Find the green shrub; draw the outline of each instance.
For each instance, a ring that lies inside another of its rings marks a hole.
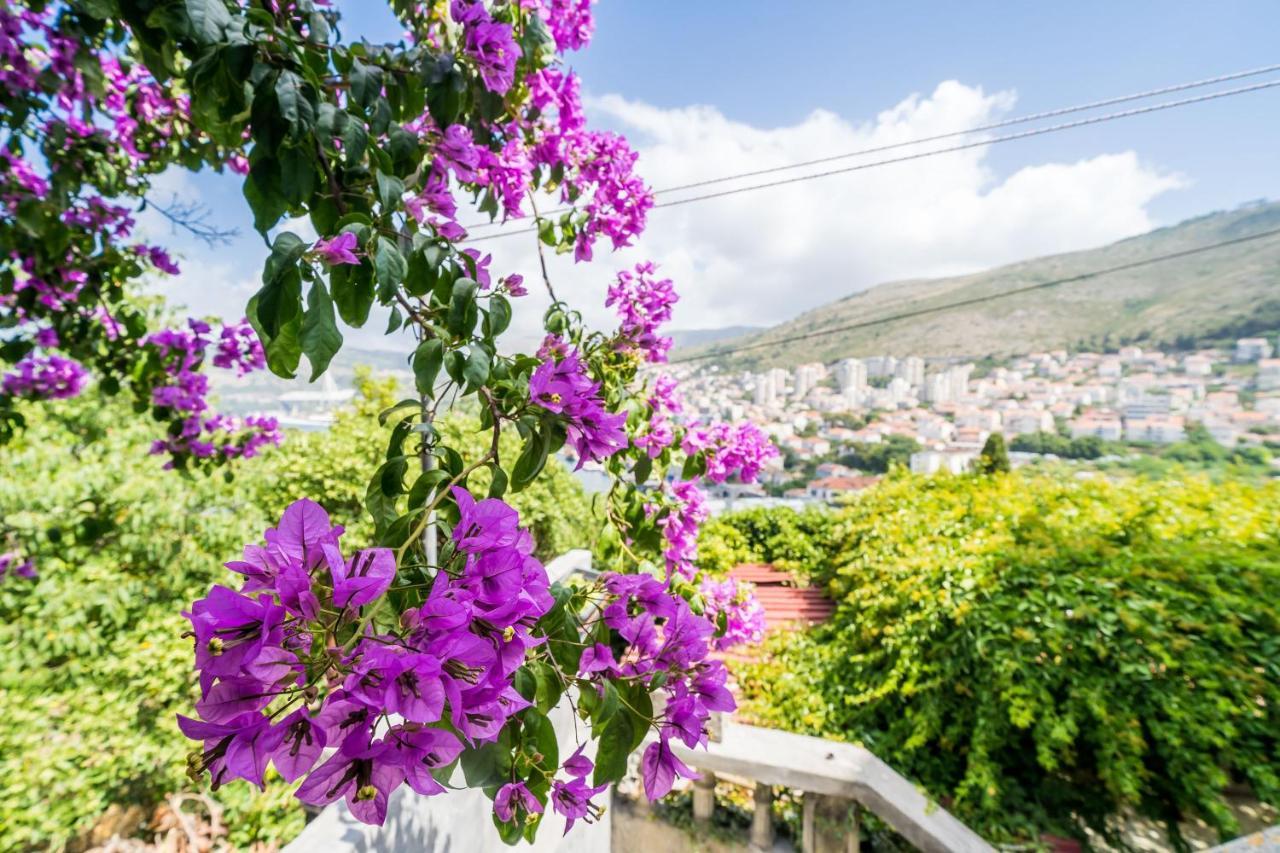
[[[812,581],[823,583],[830,578],[833,567],[831,560],[831,542],[836,514],[826,507],[810,506],[801,511],[785,508],[745,510],[716,517],[703,526],[699,541],[699,567],[714,574],[722,575],[741,563],[768,563]]]
[[[1221,796],[1228,783],[1247,782],[1259,798],[1275,805],[1280,795],[1280,486],[1192,478],[1179,482],[1087,480],[1030,473],[984,477],[893,477],[839,515],[835,577],[829,585],[839,607],[833,622],[802,635],[791,633],[773,643],[764,662],[742,672],[749,713],[768,724],[864,744],[992,839],[1028,839],[1046,831],[1080,836],[1085,823],[1099,829],[1125,807],[1167,822],[1198,815],[1228,837],[1237,831]]]
[[[236,479],[177,476],[146,453],[155,430],[118,405],[90,397],[27,412],[31,426],[4,449],[0,491],[0,539],[29,548],[40,570],[38,580],[0,579],[0,851],[71,846],[112,806],[141,806],[147,817],[167,792],[192,789],[185,775],[185,755],[192,746],[177,730],[175,714],[190,713],[195,696],[190,641],[180,635],[190,627],[180,613],[213,583],[232,583],[235,577],[221,566],[272,523],[288,500],[307,495],[321,501],[358,544],[371,530],[363,510],[364,483],[387,439],[372,416],[388,400],[389,386],[366,382],[357,412],[343,414],[329,432],[290,433],[282,447],[240,467]],[[532,526],[543,557],[588,544],[590,509],[572,474],[552,462],[553,472],[510,500]],[[263,795],[240,782],[216,792],[233,845],[289,840],[301,828],[303,816],[287,785],[272,784]],[[466,418],[453,416],[441,428],[461,433],[468,429]]]

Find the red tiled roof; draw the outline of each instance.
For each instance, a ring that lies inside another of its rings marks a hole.
[[[800,622],[811,624],[827,621],[834,612],[835,604],[817,587],[798,587],[793,576],[767,564],[743,564],[733,569],[728,575],[737,580],[754,584],[756,597],[764,609],[767,630],[771,631]]]
[[[810,488],[823,488],[833,490],[845,490],[850,491],[868,488],[879,482],[881,478],[877,476],[832,476],[814,480],[808,484]]]

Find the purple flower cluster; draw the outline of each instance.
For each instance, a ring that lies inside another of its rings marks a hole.
[[[639,448],[643,449],[651,459],[655,459],[667,448],[675,442],[675,425],[672,417],[683,412],[683,401],[678,389],[678,384],[674,377],[664,374],[656,376],[648,401],[651,412],[650,420],[644,432],[633,437],[633,443]]]
[[[687,429],[682,445],[684,451],[690,455],[705,453],[706,463],[706,478],[715,483],[722,483],[735,475],[744,483],[754,482],[759,473],[768,462],[778,456],[778,451],[767,435],[755,424],[746,422],[733,425],[721,423],[710,426],[694,424]]]
[[[34,400],[63,399],[78,396],[86,385],[89,373],[78,362],[56,355],[28,355],[16,364],[13,371],[6,373],[0,381],[0,391],[8,396]]]
[[[656,799],[668,793],[677,775],[692,779],[697,777],[674,756],[669,743],[675,738],[690,748],[706,744],[706,724],[713,711],[733,711],[737,704],[725,685],[728,677],[722,662],[709,658],[716,629],[706,617],[695,614],[687,602],[663,583],[648,575],[622,575],[609,573],[604,576],[604,586],[611,599],[603,611],[603,621],[629,644],[620,658],[615,658],[609,646],[597,645],[584,651],[580,665],[581,677],[626,677],[652,684],[659,675],[666,695],[665,706],[656,722],[659,740],[646,748],[640,765],[647,798]]]
[[[622,270],[608,290],[606,307],[615,307],[621,321],[620,334],[629,346],[643,351],[649,362],[665,362],[672,343],[671,338],[658,335],[658,328],[671,320],[674,305],[679,298],[670,279],[655,279],[656,266],[651,261],[636,264],[634,271]]]
[[[701,525],[709,515],[705,494],[694,481],[678,481],[663,485],[661,490],[662,504],[654,503],[646,505],[646,511],[651,516],[663,512],[659,525],[666,543],[663,553],[669,577],[674,574],[688,579],[693,577],[696,571],[697,540]]]
[[[723,617],[725,623],[722,634],[716,638],[715,645],[718,650],[724,651],[741,644],[756,644],[763,640],[766,628],[764,608],[753,594],[750,585],[740,584],[734,578],[718,581],[706,577],[699,586],[699,591],[703,599],[705,615],[715,624]]]
[[[74,258],[68,256],[64,264],[53,271],[53,275],[37,275],[34,258],[22,258],[19,264],[21,274],[15,275],[12,290],[15,297],[26,291],[31,291],[37,306],[47,309],[52,313],[69,310],[81,294],[88,280],[86,273],[74,267]],[[16,312],[18,319],[28,319],[26,312],[19,306]]]
[[[423,796],[445,791],[431,771],[452,763],[464,746],[494,741],[509,718],[530,705],[513,687],[513,675],[536,642],[529,631],[553,604],[544,567],[532,556],[533,540],[513,509],[495,498],[477,502],[464,489],[453,489],[461,518],[452,533],[453,557],[440,569],[422,603],[403,612],[396,633],[376,632],[370,619],[397,575],[396,556],[386,548],[366,549],[345,560],[340,549],[341,527],[332,526],[322,507],[306,499],[293,503],[265,537],[266,544],[247,546],[243,559],[227,565],[247,578],[240,592],[217,586],[190,611],[202,697],[196,706],[202,720],[178,718],[185,735],[205,742],[190,764],[195,772],[209,771],[215,787],[237,777],[261,786],[269,761],[289,781],[304,779],[296,795],[304,802],[321,805],[344,799],[358,820],[381,824],[389,795],[402,783]],[[317,766],[326,746],[337,750]],[[351,635],[341,647],[334,638]]]
[[[592,803],[591,799],[607,789],[609,785],[591,786],[586,779],[593,773],[594,765],[591,760],[582,755],[585,746],[579,746],[572,756],[563,763],[561,768],[568,777],[568,781],[557,779],[552,782],[550,797],[554,810],[566,819],[565,835],[569,832],[576,820],[584,819],[589,822],[598,818],[603,812],[603,808]]]
[[[55,3],[40,11],[20,8],[15,3],[0,7],[0,86],[7,92],[46,93],[51,84],[57,86],[43,116],[42,132],[51,137],[55,124],[65,128],[66,147],[79,140],[90,140],[105,150],[121,153],[134,168],[143,163],[184,125],[190,110],[187,98],[170,96],[141,62],[124,63],[121,58],[105,50],[92,57],[81,57],[78,42],[60,35],[55,22],[60,9]],[[100,70],[100,85],[86,77],[85,62],[95,62]]]
[[[524,0],[525,8],[538,10],[546,22],[560,52],[579,50],[588,44],[593,34],[594,26],[591,7],[596,0]]]
[[[464,41],[463,52],[475,63],[487,90],[504,95],[514,83],[516,63],[522,53],[515,41],[512,28],[509,24],[494,22],[483,3],[478,0],[452,0],[450,7],[451,18],[464,27]]]
[[[182,457],[205,459],[220,456],[227,459],[255,457],[265,445],[278,445],[283,437],[275,418],[256,416],[240,419],[209,412],[209,379],[200,369],[211,342],[210,325],[192,318],[184,328],[162,330],[148,336],[143,343],[155,352],[168,379],[152,388],[152,404],[181,418],[181,424],[177,432],[153,442],[151,454],[167,453],[172,457],[165,466],[170,469]],[[240,375],[266,365],[261,348],[251,328],[243,322],[223,328],[214,358],[215,366],[235,368]]]
[[[577,351],[555,336],[548,336],[538,354],[542,360],[530,378],[530,395],[532,402],[565,418],[569,442],[574,446],[579,458],[578,468],[588,459],[600,461],[626,447],[628,442],[625,431],[626,415],[607,412],[600,396],[600,383],[591,378]]]
[[[245,318],[238,323],[225,325],[221,331],[213,360],[214,366],[222,369],[235,370],[239,377],[254,371],[265,369],[266,364],[264,351],[256,333]]]
[[[8,576],[17,577],[30,580],[35,579],[37,574],[33,561],[29,558],[24,559],[20,553],[11,551],[0,555],[0,582]]]
[[[530,152],[533,165],[550,170],[563,167],[566,175],[562,189],[562,200],[568,203],[580,202],[587,221],[579,228],[574,257],[580,261],[591,260],[594,241],[601,236],[607,236],[615,249],[627,246],[644,230],[648,211],[653,205],[652,192],[635,171],[637,156],[623,137],[613,133],[586,130],[577,76],[552,68],[537,71],[530,80],[530,105],[539,116],[537,131],[539,142]]]

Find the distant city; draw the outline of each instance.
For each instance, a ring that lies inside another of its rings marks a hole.
[[[1113,353],[1048,351],[997,361],[875,356],[751,372],[728,371],[718,366],[663,365],[681,382],[687,416],[704,420],[752,421],[766,428],[784,454],[765,471],[760,485],[724,484],[712,496],[712,512],[752,505],[836,503],[876,482],[891,461],[922,474],[967,472],[992,433],[1005,436],[1014,466],[1057,460],[1060,453],[1083,452],[1081,461],[1096,462],[1148,453],[1198,439],[1238,453],[1251,447],[1280,476],[1280,405],[1280,362],[1272,339],[1251,337],[1238,339],[1233,347],[1174,353],[1128,345]],[[414,380],[395,354],[361,350],[350,355],[314,385],[266,376],[224,381],[218,388],[228,411],[274,414],[290,429],[325,429],[354,396],[355,363],[370,364],[379,376],[394,376],[408,393]],[[599,489],[603,474],[588,466],[578,473],[588,490]]]
[[[1095,459],[1108,451],[1126,453],[1208,438],[1225,449],[1252,447],[1278,471],[1268,449],[1280,443],[1280,362],[1269,339],[1254,337],[1238,339],[1233,349],[1204,349],[1176,354],[1130,346],[1111,353],[1054,351],[1034,353],[996,363],[885,356],[851,358],[755,373],[675,366],[691,417],[754,421],[767,429],[786,453],[766,474],[763,489],[728,485],[718,497],[738,501],[772,495],[799,502],[834,502],[874,483],[885,456],[866,451],[888,443],[911,451],[900,460],[918,474],[968,471],[990,435],[1000,432],[1011,444],[1013,465],[1057,458],[1043,449],[1060,444],[1092,451]],[[878,463],[860,467],[858,450]],[[852,456],[855,465],[835,461]]]

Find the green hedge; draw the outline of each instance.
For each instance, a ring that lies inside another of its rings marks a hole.
[[[222,563],[237,556],[245,543],[257,540],[287,502],[305,494],[322,502],[358,543],[370,533],[361,507],[366,483],[387,440],[371,414],[392,400],[390,387],[367,382],[359,412],[344,415],[329,432],[290,433],[284,447],[241,466],[236,479],[185,477],[160,470],[160,462],[145,452],[155,429],[137,421],[127,408],[91,397],[27,413],[32,427],[0,451],[0,519],[9,538],[33,548],[40,574],[37,581],[0,580],[0,851],[73,846],[110,806],[140,806],[147,817],[167,792],[192,789],[184,774],[189,743],[177,732],[175,713],[188,712],[194,698],[190,642],[180,635],[190,627],[179,614],[212,583],[232,580]],[[573,476],[552,462],[553,472],[512,500],[533,529],[543,556],[586,545],[590,508]],[[288,840],[302,825],[302,816],[286,785],[272,785],[264,795],[239,782],[217,792],[234,845]],[[443,427],[462,435],[470,422],[454,417]]]
[[[802,635],[791,633],[771,644],[765,661],[742,672],[749,712],[764,723],[864,744],[994,840],[1029,839],[1045,832],[1081,836],[1084,824],[1099,828],[1126,807],[1167,822],[1198,815],[1229,838],[1237,830],[1221,796],[1228,783],[1246,783],[1266,803],[1280,799],[1280,486],[1190,478],[1177,482],[1079,480],[1063,475],[1026,473],[981,477],[892,477],[841,512],[824,547],[832,550],[836,569],[829,585],[839,607],[833,622]]]

